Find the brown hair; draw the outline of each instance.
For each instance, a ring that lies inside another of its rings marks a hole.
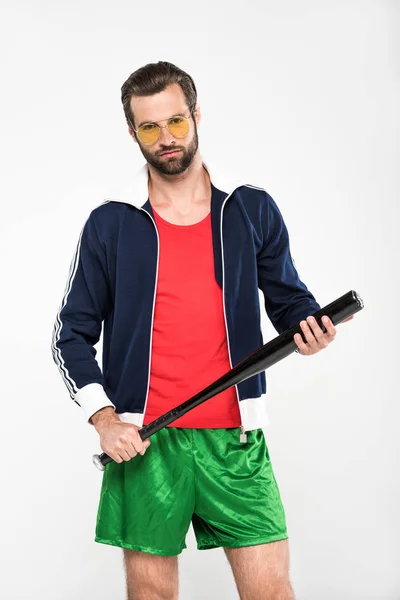
[[[172,63],[164,61],[159,61],[156,63],[149,63],[133,72],[121,87],[121,99],[125,116],[131,127],[134,126],[134,117],[130,105],[131,96],[145,96],[155,94],[161,92],[168,86],[174,83],[178,83],[184,94],[186,102],[192,114],[194,106],[197,101],[197,92],[195,84],[191,76]]]

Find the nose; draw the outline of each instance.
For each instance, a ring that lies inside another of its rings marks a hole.
[[[161,126],[160,134],[159,143],[166,146],[170,146],[172,141],[176,141],[173,135],[171,134],[166,126],[162,127]]]

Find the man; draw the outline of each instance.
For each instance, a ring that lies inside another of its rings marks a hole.
[[[254,376],[200,405],[153,436],[143,443],[137,430],[208,385],[263,344],[260,326],[259,287],[264,293],[266,311],[279,334],[301,321],[305,339],[295,336],[299,354],[312,355],[334,340],[336,329],[328,318],[325,332],[308,316],[321,308],[299,277],[290,254],[288,233],[278,206],[265,190],[218,174],[199,154],[197,129],[201,116],[193,78],[170,62],[151,63],[134,72],[122,86],[122,101],[129,133],[147,161],[143,169],[127,187],[92,211],[82,230],[53,332],[53,355],[73,400],[84,409],[86,418],[99,432],[101,449],[114,459],[104,470],[97,520],[95,541],[122,547],[129,600],[172,600],[178,597],[178,555],[185,547],[185,535],[192,521],[199,549],[224,547],[242,600],[288,600],[294,598],[289,579],[289,552],[285,515],[262,428],[269,423],[265,408],[266,382],[265,373]],[[104,320],[103,370],[99,368],[94,355]]]

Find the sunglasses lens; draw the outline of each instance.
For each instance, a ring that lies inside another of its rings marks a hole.
[[[172,118],[168,122],[168,129],[173,136],[178,137],[183,137],[188,133],[189,129],[189,120],[186,118],[181,116],[177,116]]]
[[[158,140],[160,132],[160,128],[154,124],[149,123],[145,124],[138,128],[138,136],[142,143],[147,144],[153,144]]]

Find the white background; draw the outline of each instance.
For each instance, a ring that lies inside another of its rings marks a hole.
[[[5,599],[78,600],[122,600],[126,598],[121,549],[93,542],[101,476],[90,460],[99,449],[97,433],[84,422],[83,414],[70,397],[51,356],[51,334],[79,234],[89,212],[103,201],[104,191],[143,164],[141,153],[128,134],[120,100],[120,86],[134,70],[149,62],[168,59],[194,76],[203,118],[198,131],[203,158],[246,175],[250,184],[264,186],[278,203],[289,229],[292,253],[300,276],[323,307],[352,288],[362,296],[366,307],[350,322],[338,326],[335,343],[313,357],[292,355],[267,371],[271,425],[265,432],[287,516],[291,554],[291,576],[297,600],[391,600],[400,599],[399,536],[399,386],[398,382],[399,214],[399,3],[394,1],[301,2],[115,3],[82,0],[63,4],[46,1],[9,3],[2,11],[0,36],[1,76],[1,341],[1,565],[0,597]],[[191,528],[180,560],[181,600],[234,599],[238,596],[222,549],[197,552]],[[264,341],[278,335],[264,315]]]

